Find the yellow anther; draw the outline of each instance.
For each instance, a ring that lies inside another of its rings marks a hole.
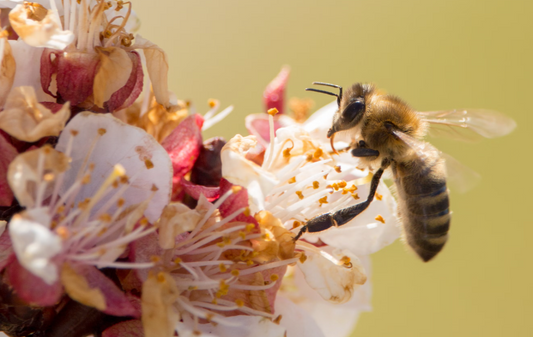
[[[235,269],[231,271],[231,275],[235,277],[238,277],[240,275],[240,271],[236,269]]]
[[[318,202],[319,200],[320,205],[325,204],[327,204],[328,203],[327,198],[327,196],[323,196],[325,197],[319,199]]]
[[[177,265],[181,264],[182,263],[182,259],[178,257],[174,259],[174,263]]]
[[[218,303],[216,298],[213,298],[211,302],[211,303],[217,305],[215,304],[219,304]]]
[[[323,150],[321,148],[317,148],[313,154],[314,159],[319,159],[323,154]]]
[[[81,183],[84,185],[86,185],[90,183],[91,182],[91,178],[90,174],[87,174],[82,178]]]
[[[98,134],[101,135],[103,135],[107,132],[105,128],[99,128],[98,130]]]
[[[129,179],[127,175],[123,175],[119,177],[119,182],[122,184],[127,184],[129,183]]]
[[[247,206],[243,212],[243,215],[248,216],[252,215],[251,214],[250,208],[248,207]]]
[[[235,194],[241,191],[242,189],[242,187],[240,186],[234,185],[236,186],[232,186],[231,189],[233,194]]]
[[[121,198],[119,199],[118,199],[117,203],[117,207],[122,207],[125,203],[125,199]]]
[[[375,195],[376,199],[381,201],[383,197],[383,196],[378,193],[375,193]]]
[[[290,184],[297,182],[296,181],[296,177],[293,177],[289,179],[288,182]]]
[[[319,182],[318,181],[314,181],[313,183],[313,187],[314,189],[318,189],[319,187]]]
[[[345,188],[347,184],[345,181],[342,181],[338,183],[338,186],[341,188]]]
[[[147,218],[143,217],[143,218],[139,220],[139,224],[142,226],[145,226],[149,224],[149,222]]]
[[[293,227],[292,227],[293,229],[296,228],[300,227],[302,224],[300,221],[294,221],[293,223]]]
[[[343,256],[339,261],[345,266],[350,266],[352,265],[351,260],[349,257],[345,256]]]
[[[246,264],[249,266],[253,265],[255,263],[253,261],[249,259],[249,260],[246,261]]]
[[[160,189],[154,184],[152,184],[151,190],[152,192],[156,192]]]
[[[217,246],[221,248],[223,248],[225,246],[224,242],[219,242],[215,244],[217,245]]]
[[[244,305],[244,301],[241,299],[236,299],[235,302],[238,307],[243,307]]]
[[[103,235],[107,232],[108,229],[105,227],[101,229],[97,234],[97,236],[101,237]]]
[[[217,104],[217,100],[213,99],[209,99],[208,102],[208,104],[210,108],[214,108]]]
[[[290,151],[292,150],[292,146],[291,148],[287,148],[283,150],[283,157],[286,158],[290,157]]]
[[[279,275],[277,274],[273,274],[270,276],[270,280],[273,282],[277,281],[279,279]]]
[[[279,325],[282,318],[282,315],[278,315],[272,322],[275,324]]]
[[[219,270],[222,272],[226,272],[227,270],[227,266],[225,264],[221,263],[219,265]]]
[[[255,224],[251,223],[250,223],[246,225],[246,231],[249,232],[253,231],[255,228]]]
[[[246,236],[246,233],[241,231],[238,233],[238,234],[241,239],[244,240],[245,240]]]
[[[375,217],[375,220],[379,221],[383,223],[385,223],[385,219],[380,215],[379,215]]]
[[[59,206],[57,210],[57,214],[59,214],[63,212],[64,212],[65,208],[65,207],[66,206],[63,205]]]
[[[304,196],[302,192],[303,191],[297,191],[295,192],[296,194],[299,198],[301,201],[304,197]]]
[[[144,162],[147,169],[152,169],[154,166],[153,162],[151,160],[147,159]]]
[[[67,227],[63,226],[61,226],[56,229],[57,236],[58,235],[61,239],[65,240],[69,237],[69,233],[70,233]]]
[[[159,272],[157,275],[157,281],[161,283],[164,283],[166,280],[165,276],[163,272]]]
[[[193,291],[198,289],[198,286],[189,286],[188,289],[189,291]]]
[[[87,198],[82,201],[77,204],[79,205],[77,205],[79,209],[84,210],[85,210],[90,202],[90,198]]]
[[[341,172],[341,167],[339,166],[335,166],[334,168],[337,173],[341,173],[342,171]]]
[[[269,115],[274,116],[280,112],[276,109],[278,108],[272,108],[267,111],[267,112]]]
[[[70,132],[72,136],[77,136],[79,132],[80,131],[75,130],[71,130]]]
[[[331,187],[336,191],[339,190],[339,185],[337,183],[333,183],[332,185],[331,183]]]
[[[306,156],[306,161],[310,162],[313,161],[313,155],[312,153],[308,153]]]
[[[329,174],[326,174],[322,177],[325,179],[327,179],[328,175]]]
[[[352,197],[356,200],[360,199],[357,193],[353,193],[355,194],[352,194]]]
[[[104,222],[111,222],[112,218],[112,216],[111,215],[107,213],[104,213],[102,214],[97,218],[101,221]]]
[[[52,173],[46,173],[45,175],[44,173],[43,179],[44,181],[49,182],[53,181],[55,177],[56,176]]]
[[[112,186],[114,188],[118,188],[119,184],[119,182],[120,181],[117,180],[113,181]]]
[[[302,253],[299,258],[300,263],[304,263],[307,259],[307,255],[306,257],[305,253]]]

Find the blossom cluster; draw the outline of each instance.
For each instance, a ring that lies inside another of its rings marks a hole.
[[[329,104],[307,119],[312,103],[305,100],[283,101],[290,69],[284,68],[264,92],[265,113],[247,115],[245,123],[251,135],[203,140],[202,131],[223,120],[234,108],[221,109],[218,100],[209,100],[206,114],[192,113],[191,103],[179,100],[167,88],[168,56],[160,47],[136,33],[140,23],[130,2],[94,0],[36,1],[5,0],[0,2],[0,120],[0,330],[11,336],[42,335],[59,336],[81,336],[95,334],[105,336],[340,336],[349,335],[360,313],[370,309],[369,255],[393,242],[399,235],[393,198],[385,185],[379,185],[375,202],[361,215],[339,228],[294,239],[302,225],[313,217],[353,205],[367,198],[372,174],[347,153],[332,156],[325,134],[337,106]],[[284,112],[288,104],[294,117]]]

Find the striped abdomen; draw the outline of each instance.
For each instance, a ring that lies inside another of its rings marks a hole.
[[[446,183],[445,164],[442,158],[435,157],[415,160],[403,163],[394,163],[392,167],[396,186],[398,191],[398,199],[399,213],[404,229],[405,240],[425,262],[429,261],[442,249],[447,240],[450,221],[449,201]]]

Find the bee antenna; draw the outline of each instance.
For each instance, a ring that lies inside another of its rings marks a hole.
[[[319,92],[335,96],[337,97],[337,102],[339,107],[340,107],[340,103],[342,99],[343,93],[343,89],[341,86],[333,84],[322,82],[314,82],[312,83],[316,85],[320,85],[327,86],[337,88],[339,89],[339,95],[334,94],[330,92],[319,90],[307,88],[306,91],[312,91]]]

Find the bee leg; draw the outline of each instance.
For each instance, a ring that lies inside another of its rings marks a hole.
[[[352,150],[351,152],[354,157],[375,157],[379,156],[379,151],[368,148],[366,143],[364,140],[360,140],[357,144],[357,147]]]
[[[331,213],[326,213],[315,217],[306,222],[306,224],[302,227],[297,235],[293,240],[296,241],[306,232],[320,232],[332,227],[340,226],[347,223],[365,210],[373,200],[382,175],[385,169],[390,165],[390,161],[388,159],[384,159],[380,168],[376,172],[372,178],[369,195],[366,201]]]

